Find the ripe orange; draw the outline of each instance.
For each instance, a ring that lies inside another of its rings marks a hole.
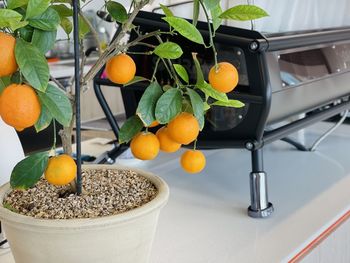
[[[66,185],[73,181],[75,179],[77,171],[77,167],[75,162],[71,156],[64,154],[61,155],[53,157],[51,157],[48,162],[48,165],[45,171],[45,177],[47,181],[51,184],[58,186]]]
[[[41,110],[41,105],[37,95],[33,88],[27,85],[11,84],[2,91],[0,98],[0,115],[5,123],[13,127],[18,131],[22,131],[22,130],[35,124],[40,116]]]
[[[160,150],[161,150],[169,153],[176,152],[181,146],[182,145],[170,139],[168,135],[167,134],[167,128],[165,127],[161,127],[156,133],[156,135],[160,143]]]
[[[160,147],[160,144],[157,137],[153,133],[149,132],[140,132],[131,140],[131,144],[130,145],[131,151],[134,156],[135,157],[142,160],[151,160],[155,158],[158,155]]]
[[[160,123],[156,120],[154,121],[147,127],[152,128],[158,126]]]
[[[134,78],[136,71],[136,66],[132,58],[126,54],[120,54],[115,56],[108,61],[106,65],[106,72],[108,79],[117,84],[125,84],[132,80]]]
[[[237,86],[239,78],[237,68],[231,64],[227,62],[220,62],[222,63],[218,63],[218,67],[217,71],[214,65],[210,70],[209,75],[209,82],[213,88],[221,92],[226,93],[227,93],[231,91]]]
[[[0,33],[0,56],[1,60],[0,67],[0,77],[11,75],[17,70],[18,66],[16,62],[15,55],[15,47],[16,41],[14,37],[8,34],[1,32]]]
[[[184,144],[186,145],[194,141],[197,137],[199,133],[199,125],[197,120],[192,114],[185,112],[183,112],[177,116],[172,120],[169,122],[167,131],[170,139],[180,144]]]
[[[186,172],[191,173],[197,173],[201,172],[204,168],[206,164],[206,159],[204,155],[201,151],[197,150],[188,150],[182,154],[180,162],[182,167]]]

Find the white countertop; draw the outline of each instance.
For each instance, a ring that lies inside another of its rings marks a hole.
[[[195,175],[185,174],[178,165],[180,152],[173,154],[162,154],[154,161],[143,162],[132,160],[118,160],[121,164],[137,166],[160,175],[168,182],[171,192],[169,203],[161,213],[151,259],[151,263],[263,263],[286,262],[308,245],[309,243],[350,209],[350,166],[348,150],[350,146],[350,125],[343,125],[320,145],[317,152],[299,152],[286,143],[279,141],[267,146],[265,150],[265,170],[268,174],[269,198],[276,210],[271,217],[266,219],[253,219],[248,217],[246,211],[249,204],[249,186],[250,156],[248,151],[235,149],[206,151],[207,167],[203,173]],[[312,140],[330,126],[326,123],[320,123],[306,130],[306,141],[311,144]],[[14,262],[8,257],[7,261],[3,261],[0,253],[0,262],[5,263]]]

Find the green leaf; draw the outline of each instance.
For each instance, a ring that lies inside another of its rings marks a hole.
[[[228,19],[241,21],[252,20],[268,16],[268,14],[262,9],[256,6],[252,5],[238,5],[229,9],[222,13],[219,17],[223,19]]]
[[[16,60],[19,67],[23,75],[32,87],[40,91],[45,91],[49,80],[49,69],[47,61],[45,57],[36,47],[29,43],[21,39],[17,39],[16,41],[15,54]]]
[[[196,118],[197,119],[201,130],[204,128],[204,122],[205,124],[204,117],[204,104],[202,99],[200,95],[195,91],[193,89],[187,88],[187,94],[189,95],[193,111],[193,113]]]
[[[63,4],[58,4],[60,5],[52,5],[51,7],[58,13],[61,18],[66,17],[71,17],[73,14],[72,9]]]
[[[187,98],[183,98],[182,105],[182,110],[180,111],[189,113],[193,114],[193,109],[191,103]]]
[[[164,20],[171,26],[180,34],[186,38],[196,43],[200,44],[204,44],[204,41],[202,35],[194,25],[190,23],[186,20],[182,18],[176,17],[163,17],[162,19]]]
[[[84,38],[86,34],[90,32],[90,30],[89,26],[83,18],[79,15],[79,38],[82,39]]]
[[[204,111],[206,111],[210,109],[211,108],[209,104],[206,102],[204,102],[203,107]]]
[[[195,27],[196,26],[198,21],[199,16],[200,4],[199,0],[194,0],[193,3],[193,16],[192,20],[193,18],[192,23]]]
[[[220,2],[220,0],[205,0],[203,1],[205,6],[206,6],[206,9],[210,10],[210,11],[217,6]]]
[[[36,182],[40,179],[44,172],[47,166],[48,160],[48,152],[40,152],[34,154],[27,157],[23,160],[18,163],[14,168],[11,174],[10,183],[11,187],[15,189],[27,189],[35,185]]]
[[[228,100],[228,98],[226,94],[218,91],[214,89],[211,85],[206,82],[203,83],[195,86],[197,87],[205,93],[206,95],[219,101],[227,102]]]
[[[45,12],[28,20],[30,25],[35,28],[37,28],[46,31],[55,31],[60,23],[60,17],[56,11],[53,8],[49,7]]]
[[[128,119],[125,122],[121,128],[119,132],[119,143],[128,143],[135,135],[141,131],[144,126],[142,122],[139,118],[138,116],[133,116]]]
[[[175,59],[180,58],[183,53],[183,52],[180,46],[177,44],[169,41],[169,42],[162,43],[155,48],[154,51],[155,54],[162,58],[171,59]]]
[[[28,19],[39,15],[43,13],[48,8],[51,1],[52,0],[29,0],[28,3],[26,13],[26,19]]]
[[[167,84],[163,86],[162,89],[164,92],[168,91],[168,90],[173,88],[171,85]]]
[[[38,120],[34,126],[36,130],[36,132],[39,132],[47,128],[50,124],[53,118],[50,112],[46,106],[44,105],[46,104],[42,104],[41,107],[41,112],[40,116]]]
[[[204,79],[203,73],[199,62],[197,58],[197,53],[192,53],[192,56],[194,61],[196,72],[196,77],[197,77],[196,81],[196,85],[201,85],[205,82]]]
[[[112,17],[118,22],[121,23],[123,23],[128,19],[128,15],[126,10],[124,6],[118,2],[110,1],[106,3],[107,10]]]
[[[134,78],[125,84],[123,86],[125,87],[139,82],[146,81],[150,82],[150,80],[141,76],[135,76]]]
[[[156,104],[159,98],[163,93],[163,92],[160,85],[156,82],[152,82],[146,89],[143,94],[140,100],[137,108],[136,113],[146,127],[150,125],[152,122],[156,120],[155,117],[155,112]]]
[[[25,41],[30,42],[32,41],[33,31],[34,33],[34,28],[28,25],[19,29],[18,30],[19,33],[21,38],[23,38]]]
[[[173,64],[174,68],[176,72],[181,78],[183,80],[188,84],[189,82],[189,77],[187,72],[185,68],[180,64]]]
[[[155,114],[156,119],[159,123],[164,124],[168,123],[169,121],[175,117],[181,112],[182,106],[182,96],[181,91],[175,88],[172,88],[165,92],[159,99],[156,105]]]
[[[160,6],[164,13],[167,17],[173,17],[174,15],[173,13],[167,6],[160,4]]]
[[[7,86],[11,84],[11,77],[9,76],[5,76],[7,77],[1,77],[0,80],[0,95],[1,93]]]
[[[3,205],[3,207],[15,213],[19,213],[19,210],[15,209],[11,204],[4,202]]]
[[[52,49],[55,43],[57,32],[58,31],[44,31],[39,29],[35,29],[33,35],[32,40],[32,44],[38,48],[43,54],[45,54],[50,50]]]
[[[54,118],[61,124],[66,127],[69,126],[70,122],[72,118],[72,107],[70,102],[65,93],[58,88],[50,84],[48,84],[47,88],[45,93],[41,92],[38,93],[40,100],[47,108],[51,114],[53,118]]]
[[[245,104],[238,100],[229,100],[227,101],[217,101],[211,104],[212,105],[219,106],[232,107],[236,108],[240,108],[245,106]]]
[[[28,0],[8,0],[7,3],[7,8],[10,9],[14,9],[20,7],[21,7],[28,4]]]
[[[66,17],[61,17],[61,21],[60,25],[67,35],[68,35],[72,32],[73,28],[72,22]]]
[[[211,13],[212,21],[214,32],[219,28],[222,22],[222,18],[221,20],[220,17],[219,17],[222,12],[222,10],[220,4],[218,4],[218,5],[211,9]]]
[[[21,14],[13,10],[7,9],[0,9],[0,28],[4,28],[7,27],[13,30],[13,31],[26,25],[28,23],[26,22],[21,22],[22,16]]]

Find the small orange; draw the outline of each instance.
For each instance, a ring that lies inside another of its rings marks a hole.
[[[194,141],[197,137],[199,133],[199,125],[197,120],[192,114],[185,112],[183,112],[170,121],[168,125],[167,133],[170,139],[180,144],[184,144],[186,145]]]
[[[15,55],[15,49],[16,39],[12,36],[8,34],[1,32],[0,33],[0,56],[1,60],[0,67],[0,77],[11,75],[17,70],[18,66],[16,62]]]
[[[108,61],[106,65],[106,72],[108,79],[117,84],[125,84],[132,80],[134,77],[136,73],[136,66],[133,60],[129,55],[125,54],[122,53],[115,56]]]
[[[152,128],[158,126],[160,123],[156,120],[154,121],[147,127]]]
[[[182,154],[180,162],[182,167],[186,172],[191,173],[197,173],[201,172],[204,168],[206,164],[206,159],[204,155],[201,151],[197,150],[188,150]]]
[[[231,91],[237,86],[239,79],[238,71],[237,71],[236,67],[231,64],[227,62],[220,62],[222,63],[218,63],[218,69],[216,69],[214,65],[210,70],[209,75],[209,82],[213,88],[220,92],[227,93]]]
[[[45,171],[45,177],[48,182],[53,185],[59,186],[66,185],[73,181],[75,179],[77,171],[77,167],[75,162],[72,157],[66,154],[62,154],[62,155],[51,157],[48,162],[48,165]]]
[[[140,132],[131,140],[131,144],[130,145],[131,151],[134,156],[135,157],[142,160],[151,160],[155,158],[158,155],[160,147],[160,144],[158,140],[157,136],[150,132]]]
[[[35,124],[40,116],[41,110],[41,105],[37,95],[33,88],[27,85],[11,84],[2,91],[0,98],[0,115],[5,123],[13,127],[18,131],[22,131],[22,130]]]
[[[176,152],[181,146],[182,145],[170,139],[168,135],[167,134],[167,128],[165,127],[161,127],[156,133],[156,135],[160,143],[160,150],[161,150],[169,153]]]

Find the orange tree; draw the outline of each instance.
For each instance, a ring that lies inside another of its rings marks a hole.
[[[214,44],[215,33],[224,18],[242,21],[256,19],[267,15],[265,11],[253,5],[238,5],[223,11],[220,5],[220,0],[194,0],[192,22],[176,16],[166,7],[161,5],[164,15],[163,20],[169,24],[169,31],[163,32],[159,30],[142,34],[132,24],[139,11],[148,4],[149,0],[132,0],[128,12],[121,3],[106,0],[103,7],[121,27],[120,32],[105,49],[99,44],[99,56],[97,61],[87,73],[80,76],[80,85],[86,86],[105,64],[108,78],[120,86],[147,80],[149,84],[140,100],[135,115],[128,119],[120,129],[119,143],[127,143],[131,141],[131,149],[135,157],[147,160],[155,158],[160,150],[167,152],[174,152],[182,146],[194,142],[194,149],[185,152],[181,158],[181,164],[186,171],[193,173],[201,171],[205,165],[205,156],[195,148],[197,135],[204,128],[206,112],[214,105],[226,107],[241,107],[245,105],[239,101],[228,99],[226,93],[232,91],[238,83],[238,72],[234,66],[226,62],[217,62],[217,51]],[[74,112],[76,97],[81,95],[73,92],[74,82],[68,87],[64,87],[50,75],[48,63],[44,54],[53,47],[59,26],[69,35],[72,31],[72,0],[2,0],[3,6],[0,11],[0,115],[5,122],[20,131],[33,125],[38,132],[57,122],[64,126],[60,133],[65,154],[60,157],[55,156],[56,136],[51,151],[39,152],[28,156],[14,167],[10,182],[13,188],[25,189],[34,185],[44,173],[50,183],[60,185],[74,182],[76,168],[71,159],[72,151],[72,132],[74,124]],[[188,73],[183,65],[173,62],[182,56],[183,52],[181,46],[161,36],[180,35],[196,43],[212,49],[214,54],[214,63],[208,77],[204,77],[195,53],[193,57],[197,77],[195,83],[190,83]],[[129,48],[141,44],[146,38],[155,38],[159,44],[155,46],[147,45],[151,49],[143,54],[158,57],[151,80],[135,76],[136,66],[131,57],[127,55]],[[85,65],[84,46],[83,38],[89,31],[98,41],[97,32],[79,9],[79,30],[81,54],[81,73]],[[159,63],[163,63],[174,84],[161,87],[157,80],[156,74]],[[208,23],[209,43],[206,43],[196,26],[201,9]],[[138,36],[126,44],[122,39],[134,29]],[[160,129],[156,135],[148,131],[148,127],[154,127],[159,125]]]

